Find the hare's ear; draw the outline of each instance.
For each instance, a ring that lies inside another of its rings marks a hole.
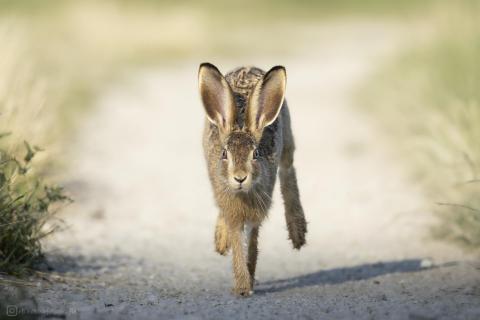
[[[204,107],[209,121],[218,126],[222,131],[227,132],[231,131],[234,125],[236,115],[235,113],[236,109],[232,91],[228,83],[224,77],[216,67],[209,63],[202,63],[199,68],[198,79],[199,77],[199,88],[202,101]]]
[[[269,70],[264,76],[256,85],[250,98],[246,118],[247,128],[254,134],[260,135],[265,127],[273,123],[277,117],[283,104],[286,86],[286,69],[282,66],[276,66]]]

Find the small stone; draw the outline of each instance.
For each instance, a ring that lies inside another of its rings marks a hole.
[[[433,261],[430,259],[422,259],[420,263],[420,267],[423,268],[432,268],[433,266]]]

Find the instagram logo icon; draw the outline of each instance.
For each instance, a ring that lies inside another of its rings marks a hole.
[[[7,305],[6,311],[6,315],[10,317],[14,317],[18,315],[18,310],[16,306],[14,305],[9,305],[8,307]]]

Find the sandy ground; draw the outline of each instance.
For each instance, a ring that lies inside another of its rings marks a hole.
[[[201,149],[203,111],[198,98],[196,80],[197,62],[179,64],[135,76],[127,82],[111,87],[99,100],[96,108],[80,130],[71,150],[73,165],[65,184],[77,200],[65,216],[69,229],[54,236],[45,246],[52,271],[26,289],[3,288],[9,295],[23,298],[17,313],[84,319],[101,318],[261,319],[480,319],[480,265],[456,248],[428,239],[428,229],[434,221],[419,187],[410,182],[401,163],[394,155],[393,150],[369,118],[359,112],[354,103],[353,91],[398,45],[399,37],[375,26],[361,25],[352,28],[327,29],[322,40],[284,61],[255,60],[257,65],[267,68],[279,62],[286,65],[289,77],[287,93],[297,145],[296,164],[302,199],[309,225],[308,246],[299,252],[293,251],[288,241],[281,200],[277,185],[270,217],[261,230],[256,292],[252,298],[242,299],[230,295],[231,277],[230,259],[213,253],[213,231],[216,212]],[[225,71],[237,65],[236,61],[213,61]]]

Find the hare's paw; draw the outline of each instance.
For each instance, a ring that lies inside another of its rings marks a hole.
[[[217,227],[215,231],[215,251],[221,255],[226,255],[230,249],[230,245],[227,231],[225,228],[221,228]]]
[[[289,238],[292,242],[294,249],[300,250],[299,249],[306,244],[305,236],[307,232],[307,224],[302,212],[302,215],[293,215],[294,218],[289,221],[287,226],[289,234]]]
[[[238,287],[235,287],[232,289],[232,293],[237,296],[240,297],[248,297],[252,295],[253,293],[253,291],[251,287],[249,286],[242,286]]]
[[[215,244],[215,251],[221,255],[226,256],[228,253],[229,249],[229,245],[227,241],[217,241],[216,239]]]

